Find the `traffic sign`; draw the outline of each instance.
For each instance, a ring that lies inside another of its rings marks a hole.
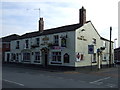
[[[94,45],[88,45],[88,54],[94,54]]]

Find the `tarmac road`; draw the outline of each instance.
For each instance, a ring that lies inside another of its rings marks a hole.
[[[3,66],[2,77],[2,87],[5,88],[118,88],[118,68],[117,67],[109,68],[98,71],[91,71],[82,72],[85,70],[81,71],[63,71],[59,72],[55,71],[54,72],[50,70],[34,69],[28,67],[24,67],[12,65],[7,65],[7,64]]]

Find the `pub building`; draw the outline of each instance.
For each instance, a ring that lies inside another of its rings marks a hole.
[[[109,40],[106,39],[100,36],[100,35],[94,26],[91,21],[86,21],[86,10],[83,6],[79,11],[79,23],[75,24],[58,27],[44,30],[44,21],[42,17],[40,17],[39,24],[39,30],[34,32],[30,32],[22,35],[17,38],[15,39],[17,40],[13,40],[9,43],[11,44],[10,52],[6,52],[6,54],[10,54],[10,56],[9,60],[5,60],[7,61],[15,63],[22,63],[33,64],[37,64],[41,65],[45,67],[50,66],[70,67],[76,68],[78,67],[91,66],[91,62],[93,66],[94,65],[97,65],[98,63],[97,59],[99,58],[100,62],[101,65],[105,65],[109,64]],[[94,49],[93,54],[89,54],[88,53],[88,45],[93,45],[94,47]],[[99,57],[97,50],[101,48],[103,48],[105,49],[101,51],[101,55]],[[113,42],[111,46],[112,48],[112,64],[113,62],[113,57],[114,53],[113,46]],[[91,60],[91,55],[92,55],[92,59]],[[7,57],[6,55],[6,59],[8,59]]]

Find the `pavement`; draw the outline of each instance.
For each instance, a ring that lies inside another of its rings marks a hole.
[[[118,88],[118,79],[119,75],[118,74],[119,66],[114,67],[110,68],[106,68],[99,70],[94,71],[90,69],[83,70],[79,71],[58,71],[52,70],[54,71],[48,69],[32,67],[21,66],[16,64],[4,64],[2,70],[3,68],[2,75],[2,87],[5,88]]]

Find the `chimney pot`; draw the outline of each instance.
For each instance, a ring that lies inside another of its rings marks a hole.
[[[86,9],[84,9],[83,5],[82,7],[79,11],[79,23],[83,25],[84,23],[85,25],[86,19]]]
[[[42,33],[44,29],[44,22],[42,16],[39,21],[39,32]]]

